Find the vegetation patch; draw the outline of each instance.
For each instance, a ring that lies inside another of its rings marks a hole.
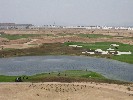
[[[73,33],[59,33],[56,35],[61,36],[71,36],[76,34]]]
[[[131,63],[133,64],[133,60],[131,59],[133,59],[133,45],[119,43],[113,42],[103,42],[89,43],[74,42],[67,42],[63,44],[68,46],[71,45],[80,45],[81,46],[86,50],[92,49],[93,50],[99,49],[106,50],[109,48],[115,49],[113,50],[116,51],[126,52],[131,51],[132,53],[131,55],[105,55],[107,56],[103,55],[90,55],[88,56],[93,56],[104,57],[109,58],[120,61],[124,62]],[[111,46],[109,46],[112,44],[117,44],[120,46],[116,48]]]
[[[22,75],[22,76],[8,76],[0,75],[0,82],[15,82],[15,80],[19,77],[19,78],[21,77],[22,82],[98,82],[109,83],[124,84],[129,84],[129,82],[124,82],[115,80],[111,80],[107,79],[103,76],[102,75],[95,72],[89,71],[85,70],[87,71],[81,70],[69,70],[65,71],[53,72],[38,74],[31,76]],[[91,78],[90,76],[91,74]]]
[[[79,45],[83,46],[83,48],[89,49],[93,49],[93,50],[97,49],[108,50],[106,49],[111,48],[116,49],[116,48],[109,45],[113,44],[117,44],[120,45],[117,50],[122,51],[129,51],[133,52],[133,45],[119,43],[113,42],[103,42],[89,43],[75,42],[65,42],[67,43],[63,43],[68,46],[71,45]]]
[[[53,55],[73,55],[80,56],[78,55],[92,56],[97,57],[108,58],[124,62],[131,63],[133,64],[133,59],[132,61],[133,57],[133,46],[131,45],[119,43],[111,42],[105,42],[89,43],[73,42],[66,42],[64,43],[46,43],[38,47],[22,49],[17,49],[1,50],[0,53],[0,57],[4,57],[21,56],[36,56]],[[117,55],[107,54],[109,55],[96,54],[92,55],[88,54],[83,54],[81,53],[90,49],[95,50],[97,49],[108,50],[106,49],[111,48],[115,50],[116,51],[126,52],[131,51],[132,53],[132,54],[128,55]],[[116,44],[120,45],[117,49],[114,47],[109,46],[112,44]],[[78,45],[82,46],[82,48],[74,47],[69,47],[69,45]]]
[[[67,70],[69,71],[54,72],[45,73],[33,75],[34,76],[24,76],[26,75],[20,76],[7,76],[1,75],[0,78],[0,82],[14,82],[17,77],[21,77],[22,81],[28,82],[33,81],[48,81],[44,79],[47,78],[45,79],[52,78],[60,78],[58,77],[65,78],[78,78],[76,79],[81,78],[93,78],[104,79],[106,78],[101,75],[97,73],[89,71],[77,70]],[[86,77],[89,75],[91,75],[91,77]]]
[[[110,58],[116,60],[123,62],[125,62],[133,64],[133,54],[129,55],[123,55],[117,56],[119,55],[113,56]],[[132,53],[133,53],[133,52],[132,51]]]
[[[42,35],[36,34],[15,34],[11,35],[11,34],[0,33],[0,37],[9,39],[10,40],[14,40],[23,38],[36,37],[40,36]]]
[[[109,35],[97,34],[77,34],[77,36],[89,38],[101,38],[105,37],[107,38],[111,38],[113,37]]]
[[[82,77],[87,78],[92,78],[90,77],[95,78],[104,79],[104,77],[100,74],[93,72],[91,72],[85,75],[82,75]]]
[[[8,76],[0,75],[0,82],[15,82],[15,79],[19,76]]]
[[[79,50],[77,47],[77,49],[70,47],[63,45],[65,44],[59,43],[48,43],[41,45],[42,46],[32,48],[20,49],[10,50],[6,51],[4,50],[0,51],[0,57],[5,57],[20,56],[34,56],[39,55],[37,56],[50,55],[80,55],[82,51],[83,50],[79,48]]]

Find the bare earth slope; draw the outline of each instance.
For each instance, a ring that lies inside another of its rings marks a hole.
[[[96,83],[89,83],[91,82],[85,83],[51,83],[47,82],[45,83],[0,83],[0,100],[133,100],[133,95],[132,97],[133,91],[131,90],[130,89],[130,91],[126,88],[131,87],[129,88],[132,89],[131,85],[129,86],[118,85],[114,84]]]

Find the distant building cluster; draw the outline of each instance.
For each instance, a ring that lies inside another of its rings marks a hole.
[[[75,28],[88,29],[100,29],[107,30],[111,29],[120,30],[133,30],[133,27],[118,27],[104,26],[65,26],[62,28]]]
[[[30,29],[28,28],[34,25],[31,24],[22,24],[8,23],[0,23],[0,29]]]
[[[29,27],[29,29],[39,29],[52,28],[64,28],[61,26],[53,25],[49,25],[37,26],[32,25],[32,26]]]
[[[107,30],[111,29],[120,30],[133,30],[133,27],[118,27],[104,26],[65,26],[51,25],[47,25],[37,26],[30,24],[22,24],[8,23],[0,23],[0,29],[38,29],[53,28],[68,28],[83,29],[100,29]]]

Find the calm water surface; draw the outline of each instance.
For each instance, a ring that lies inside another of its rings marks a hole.
[[[133,64],[130,64],[117,61],[108,59],[100,58],[89,57],[79,56],[30,56],[26,57],[19,57],[5,58],[1,58],[0,61],[0,74],[3,75],[32,75],[40,73],[56,71],[71,70],[86,70],[86,69],[97,72],[103,75],[108,78],[113,79],[121,80],[126,81],[132,81],[133,83]]]

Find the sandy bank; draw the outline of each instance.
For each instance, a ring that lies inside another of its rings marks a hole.
[[[66,83],[46,82],[44,83],[0,83],[0,100],[133,100],[133,95],[132,87],[133,85],[125,85],[127,86],[114,84],[100,83],[89,82],[87,83]],[[126,88],[129,88],[129,86],[131,90],[130,91]]]

